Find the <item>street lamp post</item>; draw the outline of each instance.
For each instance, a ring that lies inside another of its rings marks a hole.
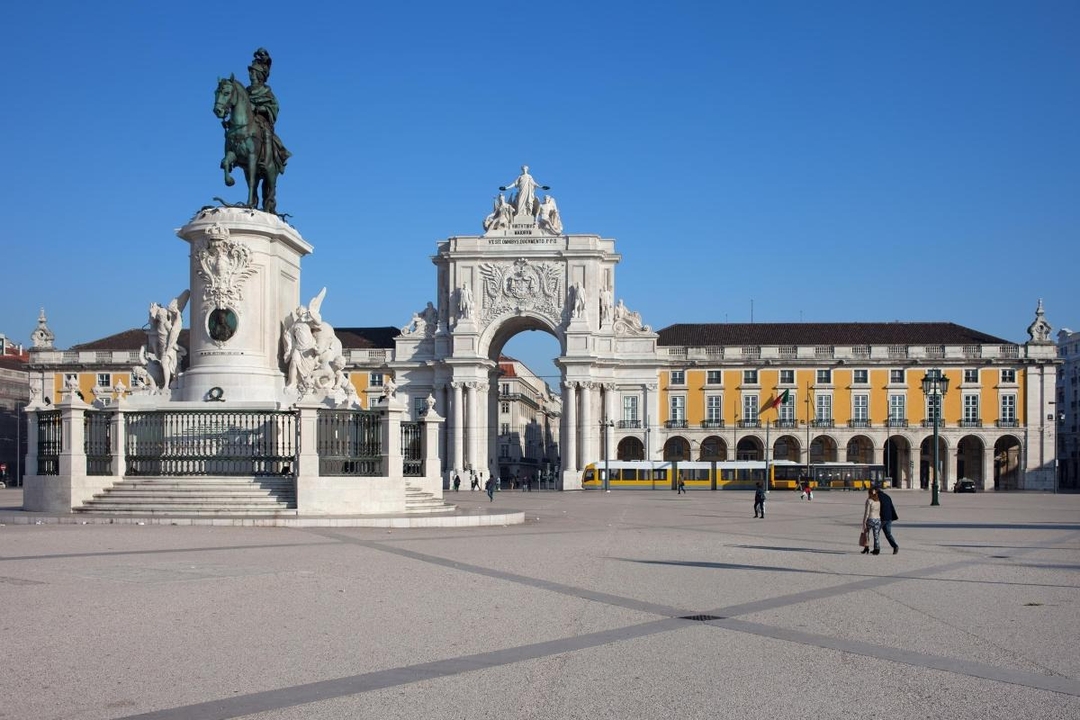
[[[940,369],[928,369],[922,380],[922,385],[925,398],[936,397],[935,401],[931,403],[933,414],[933,465],[931,506],[939,506],[939,439],[938,432],[941,412],[943,404],[943,399],[948,390],[949,380]]]

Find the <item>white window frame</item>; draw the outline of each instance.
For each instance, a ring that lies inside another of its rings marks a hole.
[[[672,370],[670,373],[670,385],[679,386],[686,386],[686,370]]]
[[[855,369],[853,372],[853,383],[855,384],[864,385],[869,384],[869,369]],[[862,374],[862,378],[860,380],[860,373]]]
[[[759,395],[755,393],[743,394],[743,419],[744,423],[752,423],[758,421],[759,399]]]
[[[901,369],[890,369],[889,374],[890,384],[906,384],[906,379],[905,370]]]
[[[626,422],[633,423],[639,421],[639,397],[636,395],[623,395],[623,415],[622,419]]]
[[[674,422],[682,422],[686,421],[686,396],[681,394],[669,395],[669,419]]]
[[[1003,384],[1016,384],[1016,369],[1002,369],[1000,372],[1000,382]]]
[[[828,368],[818,368],[815,374],[816,380],[816,384],[821,385],[832,385],[832,370]]]
[[[759,385],[759,379],[758,370],[743,370],[743,385]]]
[[[932,393],[925,396],[925,418],[930,422],[934,422],[934,412],[940,413],[938,422],[939,426],[944,424],[942,402],[942,397],[940,393]]]
[[[962,398],[963,415],[962,418],[964,422],[976,422],[980,420],[980,396],[976,393],[963,393]]]
[[[369,372],[369,386],[374,387],[380,387],[384,386],[385,382],[385,374],[381,372]]]
[[[815,420],[820,421],[829,421],[833,420],[833,397],[831,393],[817,393],[815,396]]]
[[[781,369],[779,372],[779,384],[784,385],[795,385],[795,370],[791,369]]]
[[[863,422],[869,421],[869,395],[864,393],[852,394],[852,420]]]
[[[979,380],[979,373],[978,369],[963,369],[963,382],[966,384],[978,384]]]
[[[706,398],[706,415],[705,420],[708,422],[721,422],[723,419],[723,395],[708,395]]]
[[[718,386],[723,384],[723,370],[706,370],[706,384],[711,385]]]
[[[96,387],[103,388],[111,388],[111,373],[96,373]],[[104,379],[104,382],[101,381]]]
[[[1004,422],[1015,423],[1017,420],[1017,393],[1004,393],[1000,395],[999,406],[999,420]]]
[[[906,395],[902,394],[890,394],[888,401],[888,419],[892,421],[906,420]]]

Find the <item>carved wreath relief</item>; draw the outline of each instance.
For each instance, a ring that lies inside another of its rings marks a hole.
[[[547,315],[556,325],[560,322],[565,293],[563,272],[560,264],[547,262],[534,263],[526,259],[519,259],[511,263],[482,263],[479,267],[483,282],[483,289],[485,300],[482,318],[486,322],[505,314],[530,311]]]
[[[237,308],[243,300],[242,290],[245,280],[256,273],[257,268],[251,266],[251,250],[241,243],[230,239],[228,228],[216,222],[206,230],[206,240],[195,253],[199,263],[198,274],[203,282],[203,312],[207,333],[212,341],[220,347],[236,333],[238,320]]]

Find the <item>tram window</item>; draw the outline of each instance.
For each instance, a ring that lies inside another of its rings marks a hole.
[[[584,474],[585,481],[590,481],[594,480],[595,476],[593,469],[587,469]]]
[[[667,469],[662,469],[660,470],[654,470],[653,476],[653,480],[660,481],[667,481]]]
[[[691,471],[692,478],[691,479],[699,481],[707,481],[709,478],[709,470],[705,468],[700,469],[695,469]]]
[[[624,468],[622,471],[622,480],[638,480],[638,470],[635,468]]]

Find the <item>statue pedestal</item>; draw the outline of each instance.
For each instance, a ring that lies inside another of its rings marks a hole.
[[[188,369],[181,375],[173,400],[208,401],[281,402],[285,379],[281,357],[282,322],[300,303],[300,259],[314,250],[293,228],[274,215],[248,208],[206,208],[176,233],[191,245],[190,266],[190,325]]]

